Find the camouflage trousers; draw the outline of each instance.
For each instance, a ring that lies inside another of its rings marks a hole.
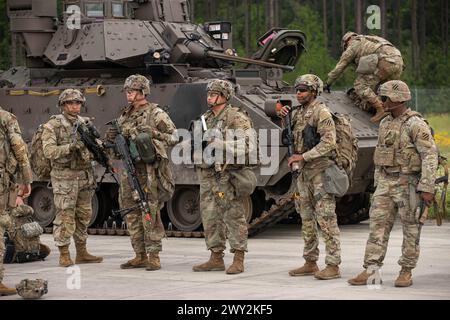
[[[316,224],[319,225],[325,241],[326,255],[325,263],[328,265],[339,265],[341,261],[340,239],[339,241],[340,233],[337,223],[337,219],[335,211],[336,204],[334,196],[325,192],[322,172],[308,179],[301,174],[297,179],[297,183],[298,197],[295,202],[297,212],[300,214],[302,221],[302,235],[305,243],[303,256],[306,261],[317,261],[319,257],[319,232]]]
[[[373,74],[358,74],[354,84],[355,93],[362,103],[363,108],[369,109],[377,103],[378,97],[376,92],[377,86],[387,81],[400,79],[401,75],[403,71],[403,61],[401,57],[394,57],[390,58],[391,62],[380,58],[377,71]],[[367,103],[368,107],[364,104]]]
[[[53,234],[55,243],[58,247],[61,246],[69,245],[72,235],[75,242],[86,242],[88,237],[87,230],[88,225],[92,216],[92,200],[95,188],[95,182],[92,170],[73,170],[69,169],[57,170],[53,169],[51,175],[51,179],[54,196],[54,200],[56,211],[56,216],[53,225]]]
[[[398,177],[391,175],[382,174],[378,180],[378,185],[374,194],[370,211],[370,232],[365,251],[364,264],[364,268],[371,266],[377,266],[381,267],[386,254],[389,238],[397,213],[399,214],[403,229],[403,234],[402,255],[398,262],[402,267],[413,268],[416,266],[419,257],[420,249],[419,244],[421,227],[418,221],[420,217],[415,213],[419,203],[419,197],[416,191],[418,180],[414,176],[401,175]]]
[[[137,254],[148,253],[154,253],[162,251],[162,243],[161,239],[165,236],[165,232],[160,213],[160,205],[157,199],[157,183],[154,169],[149,166],[147,170],[144,165],[137,165],[138,179],[142,187],[146,186],[149,206],[151,213],[151,217],[145,216],[138,208],[126,215],[126,221],[128,230],[130,234],[130,238],[133,249]],[[136,206],[136,202],[132,199],[132,190],[128,182],[126,172],[121,172],[121,182],[119,196],[120,208],[127,208]]]
[[[0,283],[2,282],[4,274],[4,269],[3,264],[4,256],[6,248],[5,249],[4,235],[5,231],[9,229],[12,222],[7,210],[9,201],[9,193],[5,190],[4,185],[0,184]]]
[[[228,236],[231,252],[240,251],[247,251],[248,228],[244,213],[244,199],[235,197],[234,188],[229,181],[230,177],[229,173],[225,172],[217,176],[213,170],[209,169],[199,169],[198,172],[200,183],[200,207],[207,249],[215,252],[224,251],[226,248],[226,240]]]

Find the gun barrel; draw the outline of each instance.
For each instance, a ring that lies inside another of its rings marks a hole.
[[[227,54],[212,51],[208,51],[205,56],[209,57],[224,60],[237,62],[244,63],[266,67],[273,68],[279,68],[288,71],[293,71],[294,67],[292,66],[282,65],[253,59],[241,57],[227,55]]]

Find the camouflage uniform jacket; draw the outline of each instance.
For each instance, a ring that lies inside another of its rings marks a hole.
[[[438,153],[436,145],[429,126],[418,114],[409,109],[399,117],[395,118],[388,116],[382,120],[380,125],[378,142],[374,156],[374,161],[376,166],[375,175],[375,183],[377,184],[381,171],[390,174],[420,175],[419,183],[417,187],[417,191],[432,193],[435,191],[435,182],[438,163]]]
[[[379,59],[388,59],[395,56],[401,56],[400,51],[393,46],[390,42],[380,37],[374,36],[367,36],[361,35],[352,39],[351,43],[341,56],[340,60],[332,71],[328,75],[327,83],[331,84],[339,78],[349,64],[353,63],[357,66],[361,58],[376,53]]]
[[[240,108],[234,107],[228,104],[220,113],[216,116],[212,110],[208,110],[204,115],[206,123],[208,129],[218,129],[222,136],[223,142],[224,158],[227,152],[235,154],[239,151],[234,147],[240,144],[245,147],[245,153],[246,163],[248,163],[249,155],[249,151],[251,150],[250,141],[248,134],[244,136],[240,136],[236,134],[237,139],[241,138],[245,138],[245,141],[236,141],[233,137],[233,141],[227,141],[227,130],[241,130],[245,131],[253,128],[253,123],[247,113]],[[237,169],[242,167],[242,165],[235,164],[231,164],[226,168],[233,169]],[[207,168],[211,167],[206,164],[203,164],[198,167]]]
[[[292,122],[294,139],[295,153],[303,155],[305,162],[304,160],[302,171],[306,173],[311,177],[327,168],[330,164],[335,155],[336,143],[336,133],[335,124],[333,119],[331,113],[324,103],[314,100],[309,106],[300,108],[295,114]],[[303,131],[308,124],[313,127],[317,128],[317,132],[320,136],[320,142],[313,148],[309,151],[304,145]]]
[[[9,112],[5,111],[0,107],[0,171],[7,172],[12,176],[16,174],[18,168],[21,175],[21,183],[26,184],[30,184],[32,181],[32,173],[29,161],[27,147],[26,143],[22,139],[20,127],[15,116]],[[0,177],[3,179],[3,172]]]
[[[152,141],[158,155],[164,158],[168,159],[167,148],[179,142],[176,133],[176,127],[166,112],[161,109],[158,105],[147,102],[147,104],[136,109],[131,106],[126,107],[119,118],[118,122],[124,136],[128,139],[133,139],[140,133],[149,133],[152,137]]]
[[[93,157],[89,150],[83,145],[79,150],[73,151],[70,150],[71,143],[75,140],[81,142],[79,135],[74,130],[75,121],[88,121],[88,118],[77,117],[73,117],[63,113],[62,115],[52,116],[48,122],[43,125],[42,140],[43,151],[46,158],[50,159],[51,163],[52,171],[57,170],[71,169],[74,170],[84,170],[93,168],[92,163]]]

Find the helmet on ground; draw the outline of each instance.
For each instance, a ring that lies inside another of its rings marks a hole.
[[[65,89],[60,95],[58,100],[58,104],[61,108],[63,106],[65,102],[74,101],[80,102],[83,106],[85,104],[86,100],[84,96],[79,89]]]
[[[29,279],[24,279],[17,285],[16,286],[17,291],[18,295],[19,295],[25,299],[37,299],[41,297],[48,292],[48,281],[41,279],[37,279],[33,280]]]
[[[358,34],[352,31],[348,31],[342,38],[341,43],[341,47],[342,51],[345,51],[347,42],[352,38],[356,36],[358,36]]]
[[[150,93],[150,81],[145,76],[137,74],[128,77],[125,81],[123,88],[126,90],[138,90],[142,91],[145,96],[149,95]]]
[[[393,80],[385,83],[381,85],[378,91],[379,96],[385,96],[389,97],[391,101],[396,102],[405,102],[411,100],[411,93],[407,84],[404,82],[400,80]]]
[[[235,93],[234,88],[232,83],[226,80],[217,79],[213,79],[215,80],[210,81],[207,86],[207,91],[213,91],[221,93],[227,100],[230,100],[231,98],[234,94]]]
[[[296,79],[294,87],[296,89],[301,86],[305,86],[317,92],[317,95],[320,95],[323,91],[323,82],[318,76],[311,74],[306,74],[300,76]]]

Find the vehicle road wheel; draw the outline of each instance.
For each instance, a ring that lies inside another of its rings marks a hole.
[[[183,186],[176,188],[173,197],[167,202],[167,211],[170,221],[177,230],[184,231],[193,231],[199,228],[202,223],[200,212],[199,186]]]

